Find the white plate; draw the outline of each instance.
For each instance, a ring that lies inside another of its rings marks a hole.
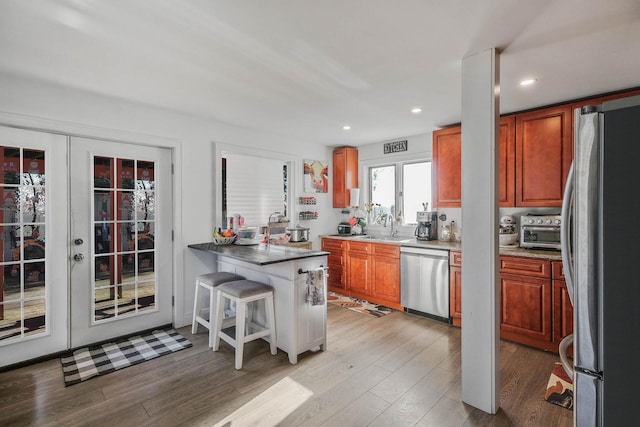
[[[233,244],[238,245],[257,245],[261,242],[259,240],[247,239],[239,239]]]
[[[514,244],[506,245],[500,245],[500,248],[515,248],[519,247],[519,243],[512,243]]]

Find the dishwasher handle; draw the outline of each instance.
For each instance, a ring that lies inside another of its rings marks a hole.
[[[449,259],[449,251],[443,250],[434,249],[422,248],[409,247],[401,246],[400,250],[401,254],[412,254],[433,257]]]

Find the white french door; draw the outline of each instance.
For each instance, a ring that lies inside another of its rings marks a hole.
[[[0,248],[2,272],[0,287],[0,367],[65,350],[68,342],[68,287],[67,178],[66,161],[67,137],[34,131],[0,127]]]
[[[0,267],[0,367],[159,326],[172,323],[172,212],[171,151],[167,149],[58,135],[0,126]]]
[[[172,250],[171,153],[168,149],[71,137],[70,145],[70,180],[71,308],[71,348],[143,330],[172,322]]]

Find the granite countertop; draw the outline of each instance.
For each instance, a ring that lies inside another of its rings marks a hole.
[[[336,236],[338,235],[323,235],[322,238],[326,238],[358,241],[365,242],[392,244],[408,247],[439,249],[453,251],[461,251],[461,242],[453,241],[446,242],[437,240],[427,241],[419,241],[411,237],[402,237],[390,238],[373,235],[370,237],[363,237],[367,235]],[[505,248],[501,247],[499,250],[500,255],[547,259],[554,260],[561,260],[561,251],[540,250],[517,247],[511,248]]]
[[[212,242],[204,242],[206,243],[192,244],[188,245],[189,248],[227,257],[257,265],[266,265],[313,257],[325,256],[330,254],[324,251],[316,251],[291,247],[261,244],[255,245],[237,245],[233,244],[227,245],[217,245]]]

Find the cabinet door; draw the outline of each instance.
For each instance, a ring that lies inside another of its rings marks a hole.
[[[461,275],[461,267],[451,266],[450,269],[450,313],[452,318],[452,322],[454,326],[461,326],[461,316],[462,318],[461,303],[462,296],[461,291],[462,282]]]
[[[571,304],[566,284],[564,280],[552,280],[553,296],[553,341],[557,346],[562,339],[573,332],[573,308]]]
[[[516,115],[516,206],[529,207],[560,207],[567,175],[571,164],[573,151],[572,113],[571,106],[567,105]]]
[[[432,173],[432,179],[433,199],[434,207],[461,207],[461,125],[449,128],[438,130],[433,132]]]
[[[344,256],[342,247],[343,243],[339,240],[329,239],[322,239],[322,250],[330,253],[327,258],[328,275],[327,284],[330,290],[337,291],[339,292],[345,289],[344,278]]]
[[[372,257],[368,254],[357,252],[350,252],[348,257],[347,270],[347,289],[351,292],[359,294],[362,296],[369,295],[371,291],[372,263]]]
[[[515,206],[515,116],[506,116],[500,118],[499,127],[499,204],[502,207],[511,207]]]
[[[358,188],[358,153],[357,149],[349,147],[345,147],[334,150],[333,155],[333,208],[342,208],[349,207],[350,199],[350,193],[349,189],[354,188]]]
[[[551,315],[551,279],[505,274],[500,274],[502,302],[501,319],[501,337],[506,339],[549,350],[553,349],[552,340]]]
[[[399,304],[400,302],[400,262],[398,258],[382,256],[372,256],[373,268],[372,292],[373,296]]]

